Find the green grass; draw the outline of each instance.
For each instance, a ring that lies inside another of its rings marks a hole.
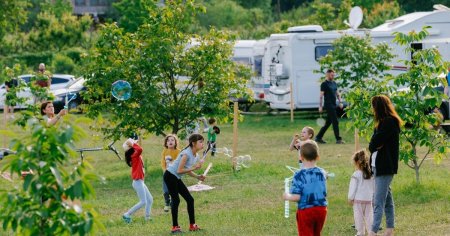
[[[231,170],[231,160],[222,154],[206,160],[214,163],[205,183],[216,188],[210,191],[193,193],[196,208],[196,221],[204,231],[185,234],[190,235],[296,235],[295,211],[297,206],[291,202],[290,218],[284,219],[284,203],[281,196],[284,189],[283,179],[292,175],[284,166],[298,166],[295,152],[288,151],[288,146],[294,133],[299,133],[302,127],[306,125],[312,126],[317,133],[319,131],[314,119],[297,119],[291,124],[289,115],[262,115],[258,116],[246,116],[243,123],[239,123],[238,155],[250,154],[252,158],[252,166],[235,173]],[[95,172],[106,179],[106,183],[94,182],[97,198],[89,201],[100,213],[107,232],[100,232],[99,235],[169,235],[171,224],[170,213],[163,212],[162,179],[162,172],[160,168],[160,154],[162,150],[162,137],[148,136],[143,141],[144,157],[147,168],[146,183],[154,198],[152,212],[153,222],[144,222],[142,209],[134,215],[132,224],[126,225],[120,217],[125,211],[137,202],[137,197],[131,186],[130,170],[123,161],[119,161],[111,152],[94,152],[86,153],[87,159],[94,167]],[[450,235],[450,229],[450,161],[447,157],[439,165],[428,159],[421,169],[421,185],[416,185],[414,172],[401,162],[399,174],[395,176],[392,187],[396,206],[396,235]],[[331,144],[320,145],[321,157],[318,165],[337,175],[328,181],[328,215],[322,235],[354,235],[354,231],[349,227],[353,224],[352,208],[346,203],[349,179],[354,170],[350,158],[354,150],[353,133],[344,129],[346,120],[340,124],[342,135],[347,144],[336,146],[331,127],[323,138]],[[218,137],[218,147],[232,147],[232,124],[221,124],[221,133]],[[182,229],[188,230],[188,218],[185,203],[183,199],[180,205],[179,220]],[[98,138],[87,138],[76,145],[80,147],[91,147],[103,145],[108,142]],[[7,189],[14,186],[0,178],[0,189]],[[185,175],[184,181],[188,186],[196,183],[195,179]],[[367,142],[361,142],[363,147],[367,146]],[[122,146],[118,141],[116,148]]]

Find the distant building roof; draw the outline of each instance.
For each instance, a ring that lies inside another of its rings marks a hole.
[[[117,1],[119,0],[71,0],[71,1],[73,8],[73,14],[78,15],[91,14],[95,16],[99,15],[103,15],[112,7],[112,3]],[[164,5],[164,0],[159,0],[158,6],[160,6]]]
[[[111,7],[111,5],[113,1],[109,0],[71,0],[71,1],[73,8],[73,13],[76,15],[91,14],[95,16],[98,15],[104,15]]]

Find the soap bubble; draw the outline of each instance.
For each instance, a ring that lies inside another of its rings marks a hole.
[[[132,87],[131,86],[127,81],[121,80],[117,80],[119,81],[115,81],[112,85],[112,95],[117,99],[123,101],[129,99],[131,96]]]

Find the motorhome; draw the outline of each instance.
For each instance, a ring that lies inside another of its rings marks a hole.
[[[445,60],[450,61],[450,10],[444,7],[439,10],[427,12],[418,12],[405,15],[395,19],[387,21],[383,24],[370,30],[358,30],[357,26],[348,30],[338,31],[323,31],[322,27],[315,25],[294,27],[288,28],[288,33],[280,34],[272,34],[267,41],[263,65],[263,73],[264,80],[270,83],[269,95],[266,99],[272,109],[291,109],[291,92],[293,97],[293,109],[315,109],[319,107],[320,84],[321,78],[325,75],[313,72],[320,69],[318,60],[333,49],[332,42],[344,35],[352,35],[363,36],[369,33],[373,43],[387,42],[393,50],[393,54],[397,56],[392,61],[392,74],[397,74],[407,69],[397,61],[401,59],[410,60],[412,55],[405,53],[404,49],[392,42],[394,32],[400,32],[407,33],[413,30],[419,31],[425,26],[431,26],[430,35],[422,42],[413,43],[412,47],[419,50],[434,47],[438,48]],[[360,16],[362,21],[362,13]]]
[[[265,97],[269,95],[269,83],[264,80],[262,76],[262,59],[264,55],[265,46],[267,41],[266,39],[262,40],[237,40],[234,45],[233,50],[233,55],[232,60],[238,63],[241,63],[248,66],[252,71],[252,76],[250,80],[247,85],[249,89],[253,91],[253,97],[254,101],[264,101]],[[244,102],[249,102],[247,101],[241,101]]]

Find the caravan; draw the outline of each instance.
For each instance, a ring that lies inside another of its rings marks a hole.
[[[267,40],[240,40],[236,41],[233,50],[233,55],[232,60],[238,63],[241,63],[248,66],[252,71],[252,76],[250,80],[247,85],[249,89],[253,91],[253,97],[254,101],[264,101],[265,97],[267,97],[269,93],[269,83],[264,81],[262,74],[262,59],[264,55],[265,45]],[[248,101],[242,101],[245,102],[250,102]]]
[[[263,78],[270,83],[269,95],[266,99],[272,109],[290,109],[291,93],[293,97],[293,109],[315,109],[319,107],[320,81],[322,75],[314,72],[320,68],[318,61],[322,56],[326,55],[328,51],[333,49],[332,42],[343,35],[363,36],[369,33],[373,43],[387,42],[397,57],[392,60],[392,74],[397,74],[407,69],[396,62],[400,59],[410,60],[412,55],[406,54],[404,50],[392,42],[394,32],[402,32],[419,31],[425,26],[431,26],[430,35],[422,42],[415,43],[413,47],[419,50],[434,47],[438,48],[445,60],[450,60],[450,11],[446,8],[430,12],[419,12],[408,14],[387,22],[371,30],[358,30],[358,21],[350,30],[338,31],[323,31],[322,27],[313,25],[309,26],[291,27],[286,34],[272,34],[267,42],[263,66]],[[350,19],[351,23],[356,20]]]

